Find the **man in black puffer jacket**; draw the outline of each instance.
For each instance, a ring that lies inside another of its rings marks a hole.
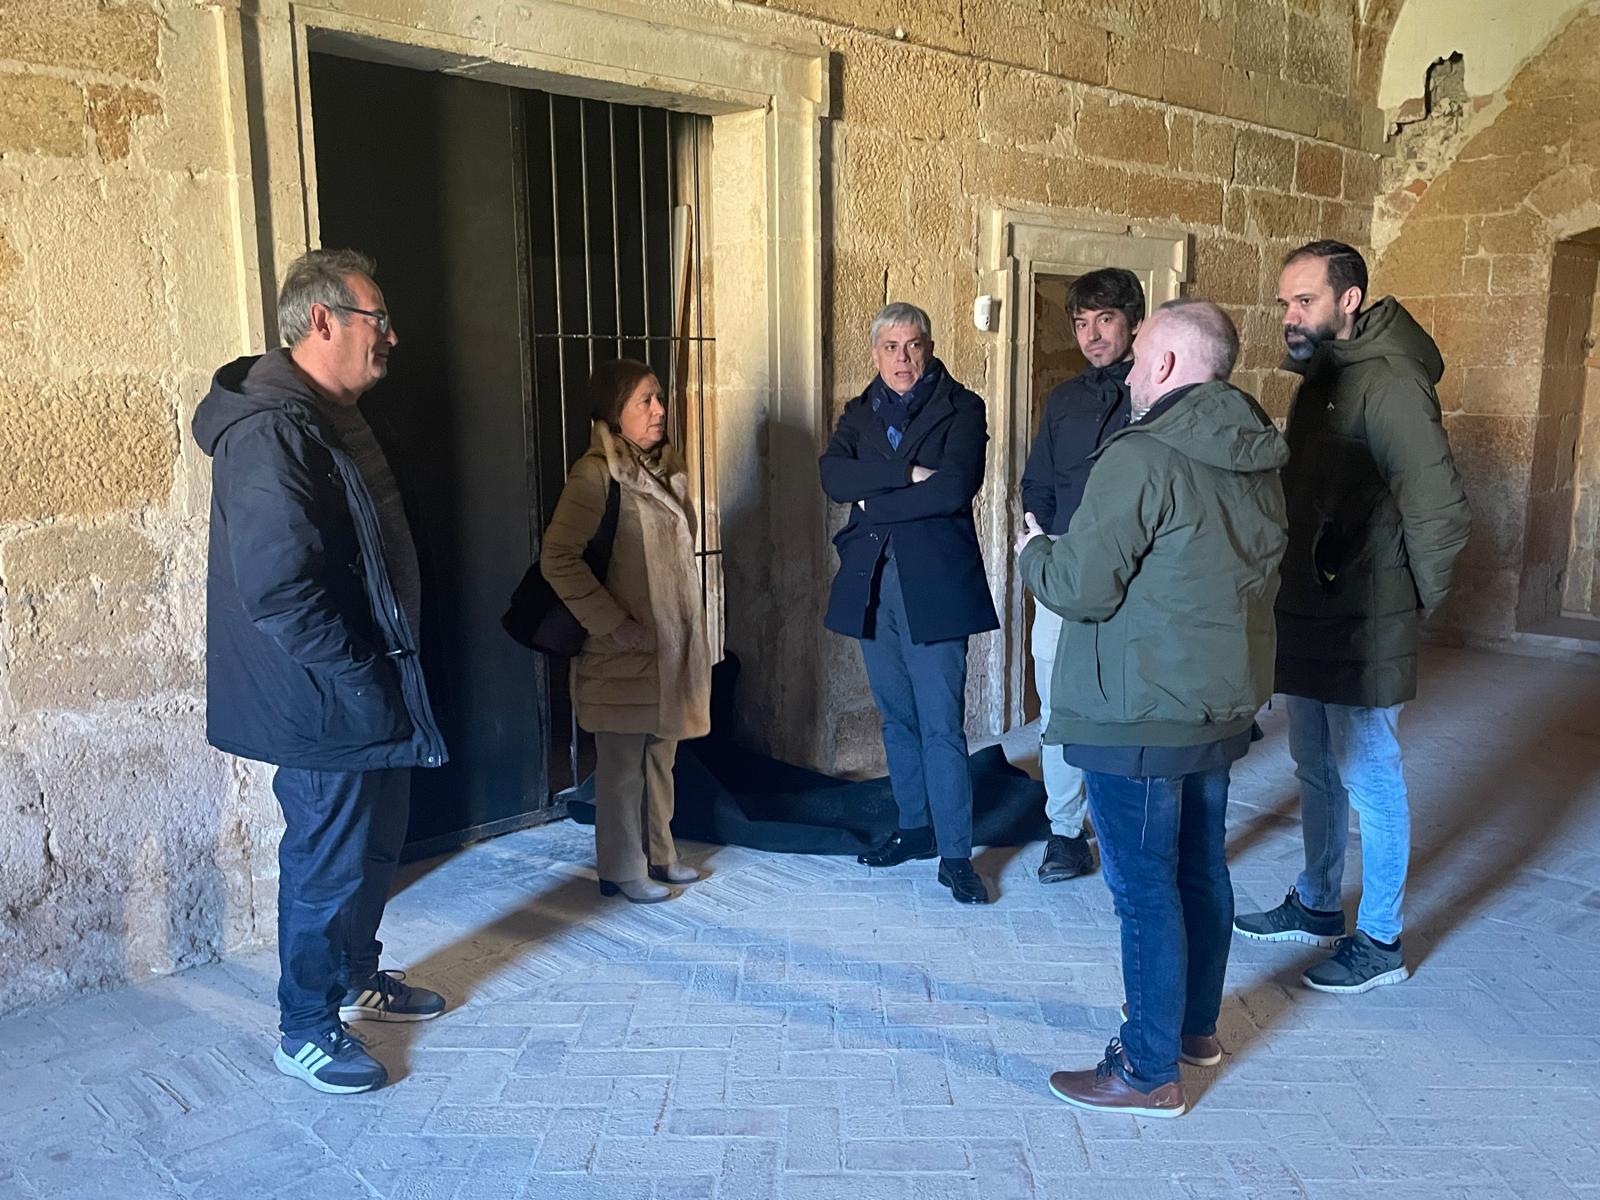
[[[1286,420],[1291,460],[1283,475],[1290,529],[1277,605],[1277,690],[1287,696],[1289,746],[1301,787],[1304,869],[1276,908],[1237,915],[1235,930],[1246,939],[1328,946],[1332,955],[1301,973],[1304,984],[1319,991],[1353,996],[1409,978],[1401,941],[1405,887],[1411,848],[1410,808],[1398,727],[1402,708],[1417,695],[1417,658],[1423,613],[1440,607],[1452,590],[1456,562],[1470,533],[1471,517],[1435,391],[1445,366],[1434,340],[1392,296],[1364,308],[1369,280],[1365,259],[1346,243],[1318,240],[1291,252],[1279,275],[1288,368],[1303,376]],[[1346,936],[1342,886],[1352,808],[1360,826],[1362,893],[1354,932]]]
[[[1066,305],[1079,349],[1089,364],[1081,373],[1051,390],[1020,485],[1024,511],[1052,538],[1065,534],[1079,506],[1099,447],[1130,422],[1130,399],[1126,382],[1133,360],[1133,341],[1145,314],[1145,293],[1136,275],[1122,268],[1103,268],[1077,278],[1068,290]],[[1042,883],[1060,882],[1092,871],[1093,858],[1084,829],[1087,806],[1083,771],[1065,761],[1059,747],[1040,746],[1050,832],[1037,876]],[[1063,621],[1044,604],[1035,607],[1031,638],[1036,688],[1040,699],[1042,732],[1051,711],[1051,685]]]
[[[420,602],[416,557],[395,480],[356,403],[385,373],[396,340],[369,259],[349,251],[313,251],[292,264],[279,297],[279,324],[288,347],[221,367],[193,420],[193,436],[213,462],[207,612],[207,737],[219,750],[279,766],[272,785],[286,818],[279,858],[280,1044],[273,1055],[278,1069],[326,1093],[354,1093],[382,1086],[387,1073],[343,1027],[347,1019],[424,1020],[443,1012],[443,998],[380,969],[377,932],[407,826],[410,767],[442,765],[446,749],[433,717],[416,652]]]

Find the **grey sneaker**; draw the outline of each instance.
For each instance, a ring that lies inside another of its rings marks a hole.
[[[1264,912],[1240,914],[1234,920],[1234,930],[1247,939],[1274,942],[1291,941],[1331,948],[1345,933],[1344,913],[1333,916],[1319,916],[1306,909],[1300,900],[1296,889],[1291,886],[1284,902],[1275,908]]]
[[[1309,987],[1319,991],[1338,994],[1360,994],[1381,986],[1403,982],[1409,975],[1400,945],[1389,951],[1380,947],[1364,932],[1357,928],[1353,936],[1338,939],[1333,953],[1328,959],[1303,973],[1302,980]]]
[[[303,1081],[316,1090],[328,1094],[354,1094],[370,1091],[387,1083],[386,1069],[367,1053],[362,1042],[340,1026],[310,1039],[283,1037],[274,1051],[274,1063],[281,1073]]]
[[[446,1007],[445,999],[436,992],[404,983],[404,971],[379,970],[370,977],[353,985],[342,999],[339,1015],[341,1021],[369,1020],[410,1022],[428,1020],[440,1015]]]

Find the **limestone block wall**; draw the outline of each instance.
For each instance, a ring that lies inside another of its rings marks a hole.
[[[272,936],[277,818],[264,772],[207,751],[201,730],[206,465],[187,437],[187,420],[217,363],[263,346],[261,303],[274,271],[315,236],[313,203],[285,183],[296,147],[261,130],[264,107],[279,131],[298,102],[284,0],[0,0],[0,621],[0,1008],[167,970]],[[1382,130],[1374,97],[1394,3],[1351,0],[702,0],[595,0],[581,9],[635,13],[659,24],[815,48],[827,65],[830,105],[821,135],[823,406],[831,415],[867,381],[866,324],[885,298],[911,299],[932,312],[941,355],[960,378],[981,385],[992,347],[970,325],[981,213],[999,202],[1120,226],[1181,228],[1194,236],[1195,290],[1229,306],[1245,335],[1240,381],[1281,414],[1289,395],[1273,303],[1280,254],[1314,235],[1368,244]],[[372,18],[391,36],[512,63],[550,44],[559,32],[530,24],[517,0],[325,0],[299,9]],[[816,630],[816,732],[817,764],[842,770],[876,765],[878,728],[853,644]],[[796,581],[806,595],[729,595],[729,605],[768,606],[779,624],[820,610],[824,578]],[[668,60],[665,38],[640,68],[692,81],[700,64]],[[999,669],[993,646],[974,652],[975,676]]]
[[[0,3],[0,996],[0,1011],[67,991],[168,971],[262,939],[271,930],[276,829],[271,799],[251,773],[204,748],[201,717],[205,478],[183,430],[213,367],[244,349],[233,154],[227,131],[220,10],[211,6],[52,0],[48,3]]]
[[[870,376],[864,334],[871,315],[886,297],[916,301],[933,315],[939,354],[959,378],[981,387],[991,348],[970,323],[971,298],[978,292],[978,221],[989,205],[1046,208],[1056,219],[1182,228],[1194,235],[1195,291],[1222,302],[1239,323],[1245,343],[1238,380],[1277,414],[1285,412],[1293,380],[1275,368],[1284,353],[1274,305],[1278,264],[1286,250],[1316,236],[1331,236],[1368,246],[1381,130],[1374,101],[1389,10],[1361,22],[1355,4],[1233,0],[1131,3],[1114,0],[946,0],[912,7],[847,0],[772,0],[771,9],[818,18],[793,27],[819,39],[833,58],[835,120],[828,125],[831,234],[826,250],[834,411],[857,393]],[[821,643],[832,699],[831,768],[881,770],[878,725],[854,644],[829,637]],[[974,640],[970,697],[1004,668],[999,634]],[[969,704],[972,732],[994,732],[994,715]]]
[[[1560,596],[1561,582],[1550,574],[1570,532],[1572,461],[1576,438],[1567,403],[1541,407],[1556,245],[1600,226],[1600,205],[1595,189],[1600,161],[1600,120],[1592,102],[1600,87],[1600,62],[1592,52],[1600,36],[1600,4],[1582,5],[1496,96],[1475,99],[1467,128],[1430,167],[1422,163],[1402,189],[1380,199],[1374,291],[1397,294],[1437,339],[1448,368],[1439,393],[1474,512],[1474,534],[1463,556],[1459,587],[1433,628],[1446,636],[1492,641],[1513,635],[1525,578],[1530,596]]]

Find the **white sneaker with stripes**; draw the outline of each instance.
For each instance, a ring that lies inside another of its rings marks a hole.
[[[387,1082],[387,1070],[368,1054],[362,1042],[341,1026],[310,1039],[283,1037],[274,1052],[274,1063],[281,1073],[302,1080],[316,1090],[331,1094],[354,1094],[373,1090]]]

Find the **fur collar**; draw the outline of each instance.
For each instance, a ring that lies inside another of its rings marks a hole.
[[[680,451],[670,443],[665,444],[660,452],[664,478],[646,468],[639,459],[638,452],[619,435],[613,434],[605,422],[595,421],[592,427],[591,451],[597,450],[604,456],[610,476],[624,489],[642,499],[652,501],[682,517],[693,530],[695,524],[693,507],[688,494],[687,468]]]

